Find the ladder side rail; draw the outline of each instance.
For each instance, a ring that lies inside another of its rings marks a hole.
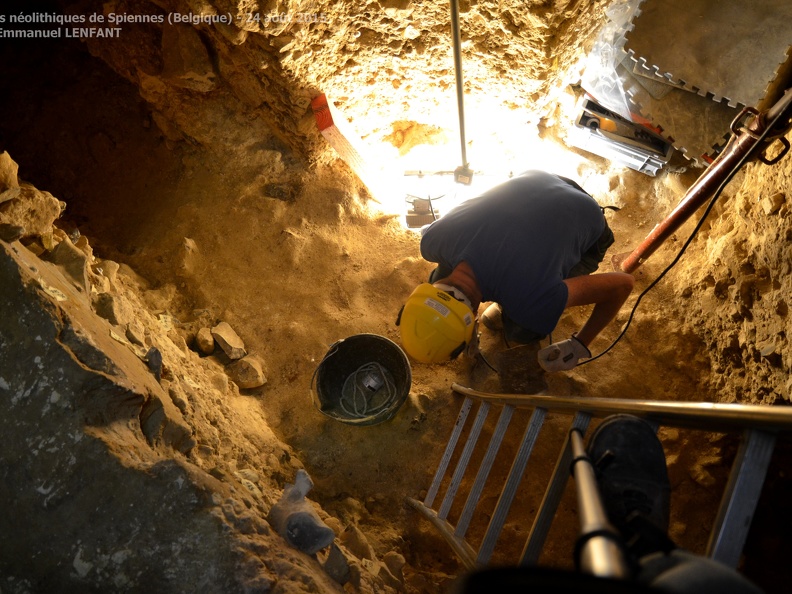
[[[551,525],[556,513],[568,480],[570,467],[573,458],[570,439],[568,435],[562,448],[554,470],[525,544],[520,560],[520,565],[536,565],[538,561]],[[573,418],[570,431],[577,430],[585,435],[591,419],[590,413],[578,412]]]
[[[480,400],[503,405],[509,404],[519,408],[543,408],[551,412],[573,414],[579,411],[586,412],[600,418],[619,413],[632,414],[663,425],[720,432],[753,429],[792,431],[792,407],[774,407],[762,405],[700,402],[681,402],[625,399],[489,393],[474,390],[454,383],[451,388],[460,394]]]
[[[545,418],[547,411],[542,408],[535,408],[528,423],[521,443],[487,529],[479,549],[476,561],[480,564],[487,564],[493,552],[496,542],[499,537],[515,495],[524,473],[525,468]]]
[[[706,555],[733,568],[738,565],[756,507],[763,488],[768,467],[775,447],[776,437],[774,433],[750,429],[745,431],[726,486],[706,550]]]
[[[743,431],[744,437],[731,471],[707,548],[707,555],[732,567],[738,564],[765,479],[778,431],[792,431],[792,409],[755,405],[597,398],[586,398],[484,393],[454,383],[452,389],[466,397],[458,421],[425,502],[426,513],[437,515],[430,508],[448,465],[473,400],[518,408],[533,408],[534,412],[475,560],[476,565],[486,564],[491,557],[525,469],[530,453],[547,412],[574,414],[573,425],[581,423],[581,431],[585,432],[592,417],[604,417],[619,413],[633,414],[647,420],[656,427],[660,425],[706,431],[724,432]],[[561,454],[524,548],[520,563],[529,564],[537,562],[566,484],[571,456],[568,442]],[[461,537],[465,533],[473,513],[480,495],[475,496],[471,493],[465,506],[463,526],[455,529],[439,517],[432,521],[442,522],[455,550],[469,546]],[[478,474],[489,473],[483,461]],[[474,488],[481,489],[486,481],[484,477],[480,488],[474,482]],[[541,420],[533,424],[539,415]]]
[[[509,405],[504,405],[496,427],[493,433],[485,456],[481,463],[480,467],[462,513],[459,518],[455,532],[455,537],[464,537],[470,523],[493,464],[515,409]]]
[[[453,453],[473,403],[472,397],[466,397],[463,402],[453,430],[432,482],[423,503],[427,508],[431,508],[439,489]]]
[[[454,535],[453,527],[446,521],[438,517],[436,512],[417,500],[407,497],[407,503],[422,514],[425,518],[429,520],[442,536],[465,566],[467,570],[472,570],[477,567],[476,560],[476,552],[463,538],[459,538]]]

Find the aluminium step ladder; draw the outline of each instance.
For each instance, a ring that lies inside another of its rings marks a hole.
[[[641,417],[655,425],[719,432],[742,432],[742,438],[707,545],[706,555],[731,567],[737,567],[779,432],[792,430],[792,408],[698,402],[669,402],[623,399],[585,398],[500,394],[489,394],[454,384],[451,389],[465,396],[456,422],[431,484],[423,501],[407,498],[408,503],[430,521],[469,570],[485,566],[489,563],[520,484],[527,464],[548,412],[572,414],[570,432],[574,429],[584,436],[592,418],[624,413]],[[482,541],[475,547],[465,539],[504,437],[516,409],[533,409]],[[569,436],[562,447],[542,501],[517,564],[536,566],[568,480],[572,454]],[[455,526],[450,523],[448,517],[461,486],[490,410],[494,406],[501,407],[500,415]],[[449,480],[448,471],[474,403],[480,404]],[[447,484],[438,508],[434,508],[442,485]]]

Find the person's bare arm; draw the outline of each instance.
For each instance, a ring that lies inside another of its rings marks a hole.
[[[632,275],[621,272],[609,272],[575,277],[562,281],[568,286],[568,297],[566,307],[595,304],[594,310],[585,324],[577,334],[576,338],[587,347],[593,340],[614,318],[632,291],[634,284],[634,279]]]

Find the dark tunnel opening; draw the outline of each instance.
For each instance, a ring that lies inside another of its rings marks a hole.
[[[149,108],[140,96],[136,87],[89,53],[84,43],[77,39],[0,39],[0,59],[4,65],[4,75],[0,84],[0,150],[8,151],[19,164],[19,177],[67,203],[59,225],[89,236],[98,249],[128,255],[133,255],[150,218],[168,216],[169,188],[182,170],[177,146],[169,146],[152,120]],[[38,3],[38,10],[58,13],[56,3]]]

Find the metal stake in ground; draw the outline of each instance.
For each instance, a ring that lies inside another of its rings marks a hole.
[[[457,96],[459,123],[462,165],[454,170],[454,180],[459,183],[470,185],[472,181],[473,172],[469,167],[466,155],[466,142],[465,137],[463,85],[461,53],[461,41],[459,19],[459,5],[458,0],[451,0],[451,19]]]

